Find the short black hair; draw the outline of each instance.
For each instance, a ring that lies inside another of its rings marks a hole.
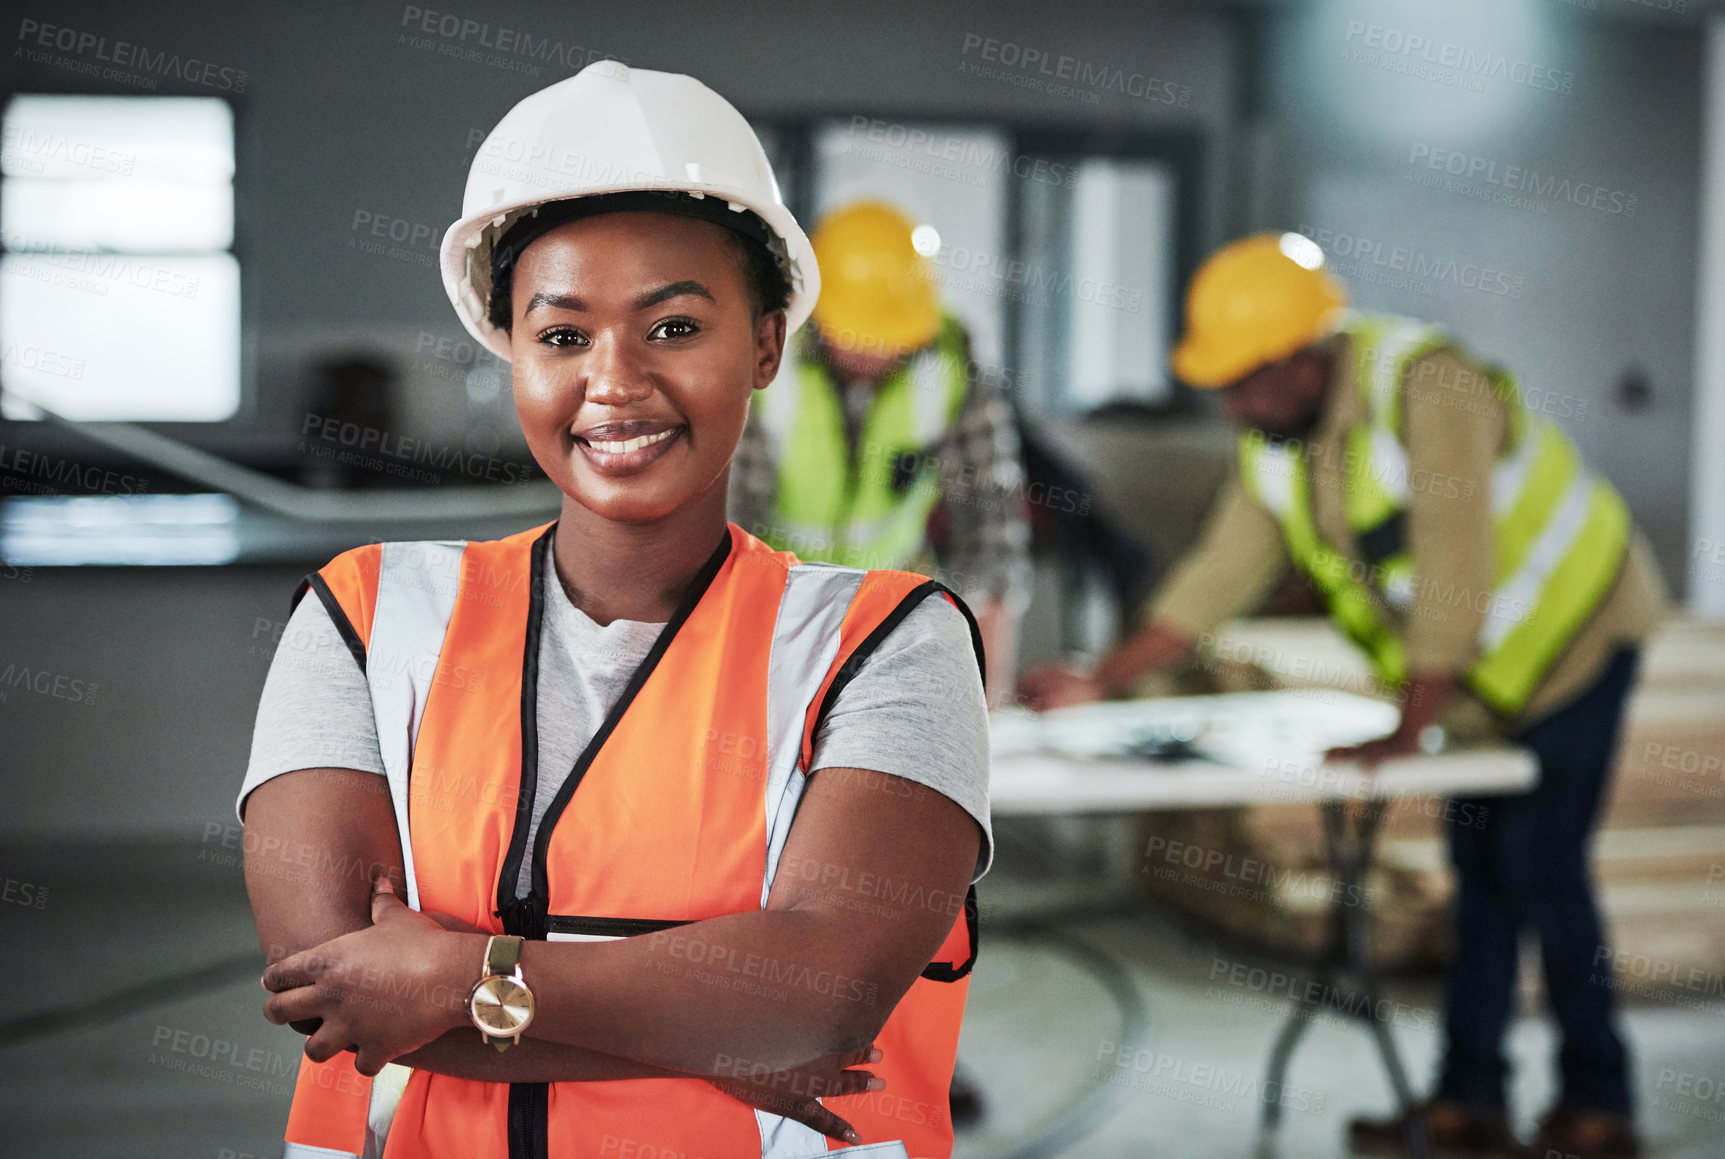
[[[776,256],[757,236],[772,236],[763,221],[751,211],[743,211],[751,230],[747,232],[720,225],[726,242],[738,259],[751,300],[752,313],[756,317],[787,308],[791,293],[790,281]],[[532,241],[555,226],[547,226],[513,238],[516,229],[512,226],[493,247],[491,259],[491,288],[487,306],[487,320],[494,327],[507,333],[512,330],[513,318],[512,286],[514,270],[520,255]],[[677,216],[695,216],[701,220],[713,220],[705,214],[690,214],[652,207],[647,211],[668,212]]]

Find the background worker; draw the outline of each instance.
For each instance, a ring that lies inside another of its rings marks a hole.
[[[986,649],[990,700],[997,705],[1011,692],[1016,619],[1028,600],[1028,526],[1022,507],[1023,471],[1013,414],[1005,399],[971,372],[970,342],[963,325],[940,309],[934,271],[913,243],[914,222],[883,201],[860,201],[828,214],[810,237],[822,274],[822,291],[808,328],[792,340],[778,378],[755,401],[731,468],[730,513],[732,520],[777,548],[795,551],[802,559],[871,568],[916,570],[941,578],[962,595],[975,611]]]
[[[1507,737],[1535,752],[1541,776],[1528,795],[1477,802],[1488,823],[1448,832],[1458,883],[1454,914],[1456,958],[1446,996],[1446,1049],[1435,1096],[1418,1110],[1442,1154],[1519,1155],[1506,1118],[1504,1037],[1515,1009],[1519,933],[1530,926],[1539,936],[1547,997],[1562,1033],[1560,1101],[1540,1125],[1539,1151],[1593,1159],[1637,1155],[1625,1046],[1617,1033],[1610,977],[1595,977],[1593,964],[1605,940],[1591,882],[1588,843],[1603,800],[1640,647],[1663,607],[1663,582],[1620,497],[1586,469],[1563,433],[1520,405],[1514,378],[1467,355],[1437,328],[1405,318],[1351,314],[1317,247],[1303,236],[1253,236],[1222,249],[1201,268],[1188,291],[1186,332],[1172,363],[1185,382],[1220,390],[1224,413],[1240,429],[1237,470],[1225,485],[1197,547],[1177,565],[1149,606],[1145,625],[1089,671],[1053,665],[1025,675],[1022,692],[1042,709],[1129,693],[1141,676],[1187,659],[1200,636],[1259,602],[1291,563],[1321,596],[1338,628],[1366,653],[1383,688],[1401,701],[1400,723],[1392,735],[1339,754],[1371,763],[1442,744],[1443,731]],[[1401,1122],[1354,1121],[1349,1142],[1363,1154],[1401,1154]]]

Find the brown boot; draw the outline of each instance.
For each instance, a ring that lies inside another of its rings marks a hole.
[[[1516,1141],[1510,1129],[1506,1113],[1502,1111],[1482,1111],[1452,1102],[1435,1099],[1419,1105],[1414,1113],[1423,1117],[1432,1159],[1528,1159],[1529,1151]],[[1404,1141],[1404,1121],[1402,1115],[1388,1119],[1354,1119],[1349,1123],[1348,1142],[1353,1154],[1381,1159],[1399,1159],[1408,1154]]]
[[[1621,1114],[1558,1105],[1542,1120],[1534,1148],[1534,1159],[1638,1159],[1641,1153],[1640,1142],[1629,1117]]]

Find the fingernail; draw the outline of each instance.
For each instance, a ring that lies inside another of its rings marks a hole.
[[[860,1135],[853,1129],[847,1129],[844,1134],[843,1138],[847,1143],[858,1144],[862,1142]]]
[[[872,1062],[879,1061],[885,1056],[879,1048],[871,1048],[868,1057],[868,1061]]]
[[[882,1078],[876,1076],[871,1078],[867,1081],[866,1088],[869,1091],[879,1091],[884,1089],[886,1085]]]

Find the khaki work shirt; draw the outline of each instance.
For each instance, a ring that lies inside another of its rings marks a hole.
[[[1403,381],[1402,418],[1410,492],[1406,533],[1419,584],[1405,615],[1379,604],[1404,641],[1410,673],[1437,670],[1463,675],[1477,657],[1479,632],[1492,607],[1495,538],[1490,508],[1492,474],[1509,438],[1509,411],[1482,367],[1454,348],[1444,348],[1410,364]],[[1196,639],[1257,606],[1291,565],[1282,531],[1274,515],[1243,489],[1237,457],[1196,546],[1175,567],[1149,603],[1149,615]],[[1664,613],[1666,588],[1642,533],[1633,529],[1622,572],[1602,603],[1550,669],[1518,718],[1505,722],[1464,688],[1446,714],[1445,725],[1464,735],[1513,733],[1562,706],[1593,683],[1617,649],[1643,641]],[[1346,431],[1367,416],[1354,380],[1355,361],[1349,338],[1333,339],[1334,372],[1319,423],[1306,448],[1315,522],[1324,541],[1361,569],[1367,568],[1344,514]]]

